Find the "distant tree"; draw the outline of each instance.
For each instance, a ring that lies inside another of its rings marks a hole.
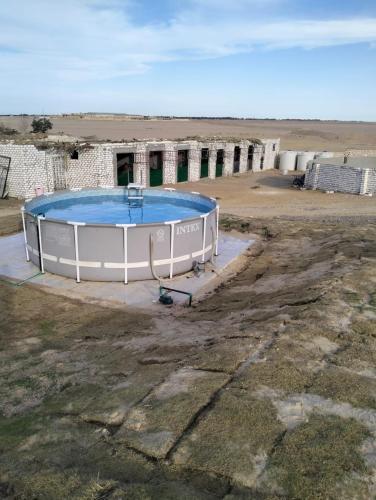
[[[39,118],[33,120],[31,125],[32,127],[32,132],[37,133],[42,132],[40,133],[45,133],[49,130],[52,129],[53,125],[51,121],[47,118]]]

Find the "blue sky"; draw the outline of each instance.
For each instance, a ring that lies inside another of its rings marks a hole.
[[[0,114],[14,113],[117,112],[152,114],[196,115],[284,118],[310,118],[376,121],[376,0],[82,0],[0,0]]]

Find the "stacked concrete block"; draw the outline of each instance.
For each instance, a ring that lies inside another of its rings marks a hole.
[[[189,143],[188,162],[188,180],[191,182],[197,182],[200,178],[201,172],[201,168],[202,148],[200,143]]]
[[[376,170],[375,168],[373,169],[369,169],[368,180],[367,190],[365,194],[369,194],[374,195],[376,194]]]
[[[272,169],[276,168],[276,163],[280,148],[280,142],[279,138],[274,140],[263,140],[264,150],[264,164],[263,169],[265,170]]]
[[[215,179],[216,175],[216,167],[218,150],[217,146],[215,144],[211,143],[210,145],[209,143],[209,149],[208,170],[208,177],[211,179]]]
[[[313,162],[309,162],[307,166],[306,173],[305,172],[304,186],[308,189],[316,189],[315,185],[314,180],[316,173],[316,167]]]
[[[254,146],[253,155],[252,166],[252,170],[253,172],[257,172],[261,171],[261,160],[263,156],[264,152],[264,146],[262,145],[255,144]]]
[[[149,152],[144,144],[138,144],[135,151],[134,156],[134,163],[133,167],[134,171],[134,179],[135,183],[142,185],[149,188],[150,182],[150,175],[149,156]]]
[[[48,173],[49,165],[46,156],[46,151],[40,151],[33,145],[20,145],[9,142],[0,145],[0,154],[11,158],[11,162],[7,185],[10,197],[29,198],[35,196],[35,189],[38,187],[48,192],[50,183],[48,179]]]
[[[61,189],[65,189],[67,185],[66,172],[66,159],[64,155],[60,153],[52,153],[46,156],[47,164],[47,192],[52,192]]]
[[[13,197],[20,197],[24,198],[27,196],[26,191],[25,182],[26,168],[27,168],[24,164],[24,151],[22,146],[15,145],[9,144],[0,144],[0,154],[11,158],[11,162],[8,177],[7,188],[9,191],[9,195]]]
[[[240,154],[239,169],[239,173],[243,173],[247,172],[248,168],[248,156],[249,142],[247,141],[242,141],[240,144]]]
[[[224,149],[224,161],[223,176],[229,176],[233,175],[234,163],[234,152],[235,144],[231,143],[226,143]]]
[[[173,184],[177,182],[177,169],[178,155],[178,151],[176,143],[166,143],[163,152],[163,184]]]
[[[96,161],[96,167],[98,182],[98,187],[104,187],[108,186],[113,187],[118,183],[115,183],[116,176],[115,174],[113,152],[111,147],[95,147]]]
[[[66,188],[71,189],[77,188],[94,187],[114,186],[113,157],[112,149],[107,146],[97,145],[93,145],[83,149],[78,149],[76,157],[73,158],[70,153],[61,153],[66,171]],[[58,170],[57,164],[53,174],[57,175]]]
[[[149,141],[122,143],[94,143],[84,147],[78,147],[77,153],[72,156],[69,152],[54,150],[52,143],[50,149],[43,151],[38,150],[35,146],[28,144],[15,144],[11,140],[0,145],[0,154],[11,157],[11,166],[8,182],[9,196],[24,198],[35,196],[35,187],[40,187],[46,192],[67,188],[104,187],[117,186],[117,153],[130,152],[134,153],[134,181],[148,187],[150,174],[149,165],[149,151],[156,150],[163,151],[163,183],[168,184],[177,182],[177,167],[178,149],[187,149],[189,162],[189,181],[199,181],[201,172],[201,152],[203,148],[209,148],[209,157],[208,174],[209,178],[215,179],[218,150],[224,150],[224,161],[223,176],[233,175],[234,167],[234,143],[214,141],[209,142],[187,141],[180,143],[172,141]],[[273,168],[275,159],[279,149],[279,140],[263,140],[263,146],[256,145],[254,149],[252,171],[260,171],[260,162],[264,154],[264,168]],[[239,167],[239,173],[248,171],[248,148],[252,143],[245,140],[239,144],[241,149]]]
[[[355,194],[373,194],[375,188],[376,178],[374,182],[375,169],[365,169],[346,165],[328,164],[321,164],[317,162],[313,162],[308,166],[305,178],[305,188],[314,189],[325,191],[330,191]]]

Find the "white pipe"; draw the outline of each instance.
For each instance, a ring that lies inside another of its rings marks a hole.
[[[77,283],[80,283],[80,278],[79,259],[78,240],[78,228],[77,224],[75,224],[73,225],[74,229],[74,239],[75,251],[76,271],[76,279]]]
[[[22,220],[24,237],[25,249],[26,257],[26,261],[29,262],[30,260],[28,249],[27,244],[28,246],[26,230],[25,217],[24,213],[25,209],[23,206],[21,209]]]
[[[41,226],[40,222],[42,218],[43,219],[45,218],[41,216],[37,216],[38,231],[39,245],[40,257],[41,271],[42,273],[46,272],[44,271],[43,252],[42,243],[41,230]]]
[[[219,212],[220,206],[218,205],[216,205],[216,236],[215,253],[216,257],[218,254],[218,250],[219,232]]]
[[[150,267],[152,275],[159,283],[160,285],[161,283],[161,279],[156,273],[154,266],[154,244],[153,237],[152,233],[150,233],[149,242],[149,249],[150,263]]]

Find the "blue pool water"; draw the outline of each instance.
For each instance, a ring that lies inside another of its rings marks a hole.
[[[135,224],[164,222],[174,220],[193,218],[210,211],[207,205],[198,201],[194,202],[180,198],[171,198],[154,196],[150,197],[145,196],[142,208],[130,208],[127,200],[125,196],[113,195],[101,196],[73,197],[68,199],[51,201],[35,207],[29,211],[35,215],[44,214],[45,218],[78,222],[106,224]]]

